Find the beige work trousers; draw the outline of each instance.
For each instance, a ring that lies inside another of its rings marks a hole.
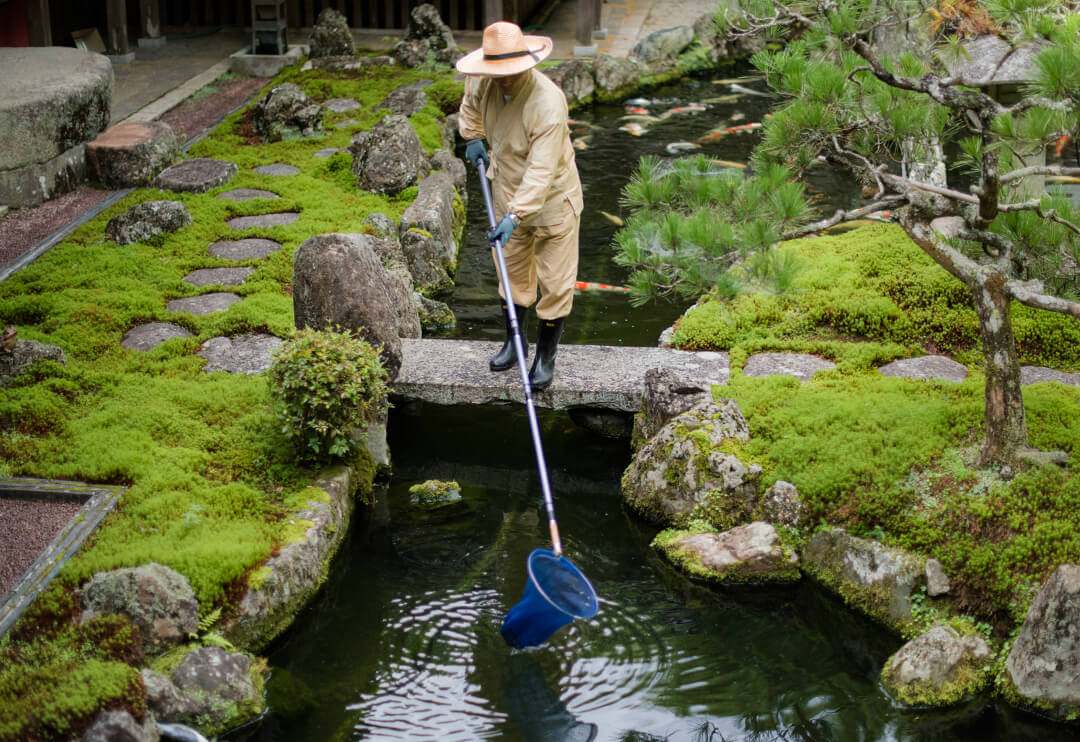
[[[569,201],[563,199],[564,219],[555,225],[530,227],[523,224],[515,229],[503,250],[515,305],[530,307],[536,299],[539,285],[540,299],[536,306],[536,314],[540,319],[551,320],[567,316],[571,313],[578,265],[580,215],[575,213]],[[499,292],[500,298],[506,299],[500,280]]]

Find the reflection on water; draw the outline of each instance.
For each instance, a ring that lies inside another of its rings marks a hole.
[[[773,590],[714,591],[695,586],[665,565],[647,546],[655,532],[622,509],[617,481],[630,456],[625,447],[589,436],[561,413],[544,413],[541,419],[566,553],[592,581],[602,601],[596,618],[570,624],[539,649],[511,651],[498,636],[501,619],[522,595],[528,552],[546,544],[546,523],[523,411],[512,407],[467,410],[411,404],[394,410],[390,419],[396,478],[364,522],[355,525],[317,602],[271,653],[270,714],[243,738],[258,742],[373,740],[668,740],[675,742],[702,740],[1065,740],[1074,732],[1018,714],[1011,716],[977,700],[958,711],[934,714],[893,709],[877,687],[877,674],[900,642],[809,585]],[[456,510],[427,513],[410,505],[408,485],[433,477],[458,480],[465,500]]]

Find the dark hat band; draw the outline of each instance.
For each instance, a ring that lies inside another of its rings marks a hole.
[[[524,50],[500,54],[490,54],[484,53],[483,57],[485,61],[495,61],[518,58],[526,56],[530,56],[539,63],[541,60],[533,50]],[[543,51],[543,47],[541,49],[536,51]]]

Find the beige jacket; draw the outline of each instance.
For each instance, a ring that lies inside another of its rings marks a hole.
[[[497,218],[511,210],[520,217],[524,226],[553,226],[565,220],[564,200],[569,202],[575,215],[580,215],[583,206],[581,186],[568,127],[568,111],[565,96],[556,84],[534,68],[524,85],[508,103],[490,77],[467,77],[458,123],[459,131],[466,140],[487,138],[491,163],[488,171]]]

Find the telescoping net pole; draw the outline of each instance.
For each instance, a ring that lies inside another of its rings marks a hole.
[[[528,420],[537,464],[543,499],[547,511],[553,552],[556,557],[561,556],[562,550],[548,474],[532,391],[528,376],[525,353],[502,246],[498,239],[493,242],[497,268],[513,336],[513,343],[525,398]],[[489,221],[490,229],[494,230],[497,226],[491,194],[484,164],[482,160],[478,164],[479,178]]]

